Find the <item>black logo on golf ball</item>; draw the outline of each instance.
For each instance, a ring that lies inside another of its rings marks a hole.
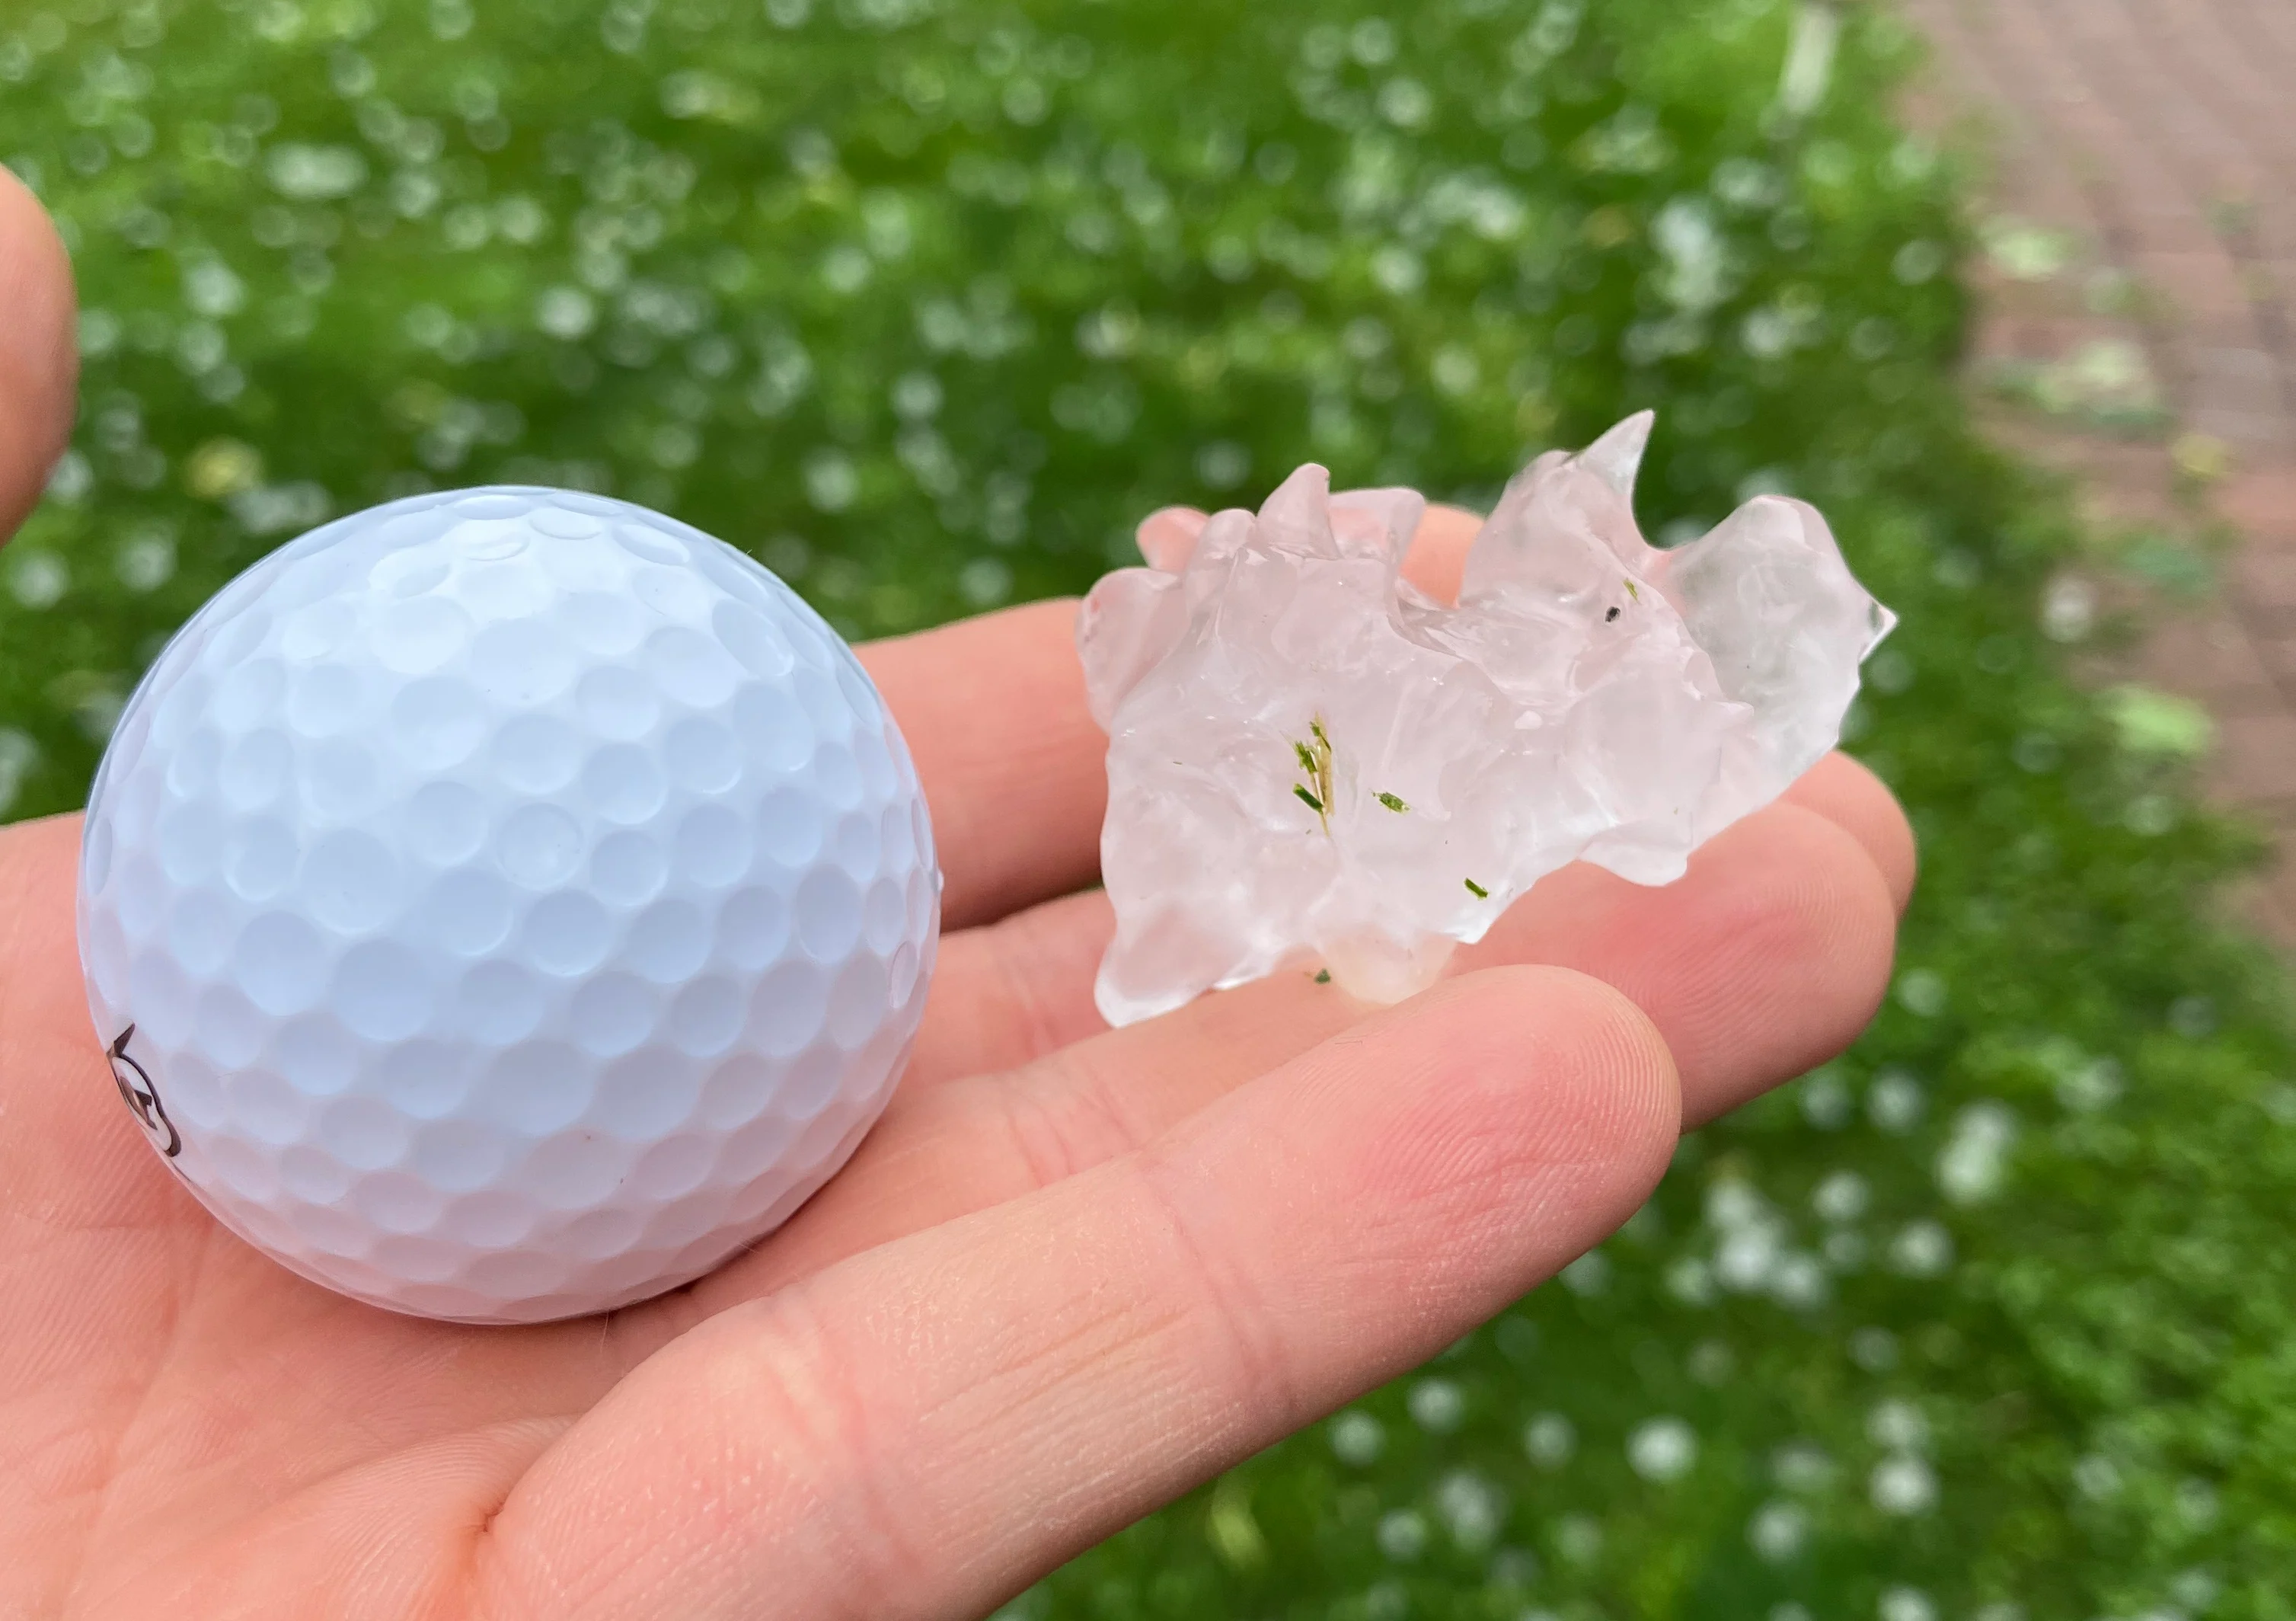
[[[108,1050],[108,1057],[119,1094],[153,1143],[170,1160],[178,1156],[183,1146],[181,1137],[166,1115],[155,1085],[145,1070],[125,1051],[136,1026],[132,1024],[122,1032]]]

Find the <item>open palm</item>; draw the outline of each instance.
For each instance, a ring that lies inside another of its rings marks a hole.
[[[1093,1012],[1089,983],[1111,921],[1092,883],[1103,802],[1101,753],[1070,643],[1073,605],[1048,603],[863,651],[915,752],[943,849],[947,936],[916,1057],[890,1112],[844,1173],[767,1244],[691,1288],[612,1315],[533,1329],[473,1329],[399,1317],[335,1296],[279,1268],[217,1226],[157,1161],[119,1103],[86,1011],[71,930],[76,818],[0,830],[0,1615],[660,1617],[976,1615],[1108,1532],[1434,1352],[1607,1234],[1647,1196],[1680,1130],[1834,1052],[1857,1033],[1879,999],[1914,866],[1909,835],[1886,790],[1841,757],[1714,843],[1664,891],[1572,868],[1542,884],[1437,991],[1376,1013],[1300,975],[1284,975],[1114,1033]],[[0,536],[28,509],[70,418],[70,289],[62,253],[34,203],[0,173]],[[1438,511],[1418,538],[1410,568],[1431,590],[1453,584],[1472,519]]]

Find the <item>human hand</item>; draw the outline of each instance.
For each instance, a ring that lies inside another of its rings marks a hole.
[[[1702,852],[1684,881],[1652,891],[1579,867],[1542,883],[1435,992],[1373,1012],[1301,975],[1282,975],[1118,1033],[1099,1025],[1090,983],[1111,921],[1093,882],[1104,779],[1070,638],[1074,605],[1047,603],[865,649],[925,780],[947,876],[945,949],[915,1059],[890,1110],[841,1175],[757,1250],[683,1291],[609,1316],[530,1329],[474,1329],[395,1316],[327,1294],[223,1232],[157,1161],[121,1108],[85,1008],[71,922],[77,818],[0,830],[0,1263],[7,1280],[0,1346],[0,1615],[659,1617],[975,1615],[1119,1526],[1441,1348],[1607,1234],[1638,1206],[1668,1162],[1678,1131],[1833,1054],[1860,1029],[1882,994],[1914,859],[1903,817],[1874,778],[1839,757]],[[71,390],[65,265],[34,204],[0,174],[0,531],[21,517],[69,427]],[[1438,512],[1420,535],[1411,570],[1439,594],[1474,524]]]

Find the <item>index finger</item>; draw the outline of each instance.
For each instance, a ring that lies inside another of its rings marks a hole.
[[[1063,598],[1014,608],[858,649],[911,749],[926,795],[945,880],[944,927],[953,929],[981,924],[1095,882],[1100,828],[1106,800],[1105,737],[1090,716],[1073,636],[1078,604]]]

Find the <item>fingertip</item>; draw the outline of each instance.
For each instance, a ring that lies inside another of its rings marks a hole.
[[[1357,1025],[1299,1062],[1292,1074],[1312,1082],[1287,1109],[1297,1124],[1260,1133],[1262,1147],[1237,1156],[1237,1168],[1267,1163],[1267,1141],[1283,1141],[1297,1160],[1321,1158],[1330,1168],[1323,1185],[1370,1228],[1418,1233],[1390,1252],[1417,1252],[1413,1274],[1422,1309],[1477,1320],[1545,1280],[1619,1228],[1650,1197],[1680,1140],[1681,1098],[1671,1056],[1649,1019],[1611,987],[1567,968],[1521,966],[1486,969],[1457,977]]]
[[[1770,811],[1771,831],[1800,853],[1800,869],[1791,892],[1770,900],[1749,896],[1734,948],[1750,959],[1767,959],[1782,971],[1765,976],[1770,1006],[1742,1005],[1734,1016],[1717,1009],[1706,1023],[1723,1037],[1705,1063],[1706,1076],[1686,1102],[1685,1122],[1693,1127],[1737,1107],[1770,1086],[1837,1056],[1858,1038],[1880,1009],[1894,968],[1898,909],[1882,874],[1857,838],[1829,818],[1799,804],[1782,804]],[[1748,1037],[1758,1026],[1769,1033],[1759,1063],[1732,1062],[1759,1049]]]
[[[4,166],[0,166],[0,310],[7,313],[0,321],[0,539],[12,531],[39,498],[48,473],[68,441],[73,420],[78,374],[73,318],[76,306],[68,252],[45,211],[32,193]]]
[[[1144,558],[1152,567],[1168,573],[1177,573],[1185,567],[1209,521],[1209,514],[1193,507],[1172,506],[1159,510],[1142,522],[1136,531],[1136,542]]]
[[[1480,515],[1458,507],[1440,505],[1428,507],[1404,562],[1402,573],[1413,585],[1445,605],[1456,603],[1461,588],[1467,554],[1485,522]]]
[[[1693,856],[1688,874],[1670,885],[1646,888],[1583,863],[1551,875],[1505,915],[1481,944],[1462,953],[1463,966],[1504,959],[1564,965],[1601,980],[1647,1013],[1670,1049],[1689,1123],[1701,1123],[1840,1051],[1865,1027],[1886,987],[1894,953],[1897,910],[1882,873],[1861,843],[1836,822],[1800,804],[1781,802],[1725,830]]]
[[[1622,1152],[1630,1142],[1641,1144],[1643,1159],[1653,1157],[1659,1170],[1670,1159],[1684,1113],[1681,1079],[1674,1055],[1650,1014],[1622,991],[1595,976],[1570,968],[1548,966],[1513,970],[1530,976],[1529,989],[1546,1004],[1553,1024],[1578,1031],[1584,1078],[1595,1090],[1589,1097],[1617,1133],[1616,1141]]]
[[[1891,790],[1866,766],[1848,754],[1837,752],[1827,756],[1788,789],[1784,798],[1836,824],[1856,840],[1874,863],[1890,894],[1894,913],[1903,915],[1915,886],[1918,874],[1918,847],[1908,819]]]
[[[1404,1024],[1438,1067],[1434,1085],[1447,1091],[1496,1076],[1510,1086],[1528,1088],[1514,1101],[1533,1112],[1546,1135],[1584,1160],[1623,1166],[1630,1178],[1663,1170],[1678,1136],[1683,1107],[1680,1080],[1672,1053],[1654,1022],[1629,996],[1602,980],[1573,968],[1530,963],[1477,970],[1444,982],[1385,1016]]]

